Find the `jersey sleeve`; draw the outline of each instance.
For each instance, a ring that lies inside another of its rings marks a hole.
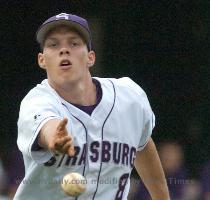
[[[137,95],[137,101],[140,103],[138,104],[140,107],[140,112],[142,112],[140,115],[142,119],[142,126],[142,130],[139,130],[142,132],[137,150],[137,151],[141,151],[146,145],[150,138],[152,134],[152,131],[155,126],[155,116],[153,112],[146,94],[142,88],[128,77],[125,77],[127,84],[131,90],[133,90]]]
[[[49,151],[38,146],[37,138],[40,130],[42,127],[48,120],[53,119],[62,119],[58,109],[57,109],[55,105],[56,105],[50,98],[44,97],[40,95],[38,96],[31,95],[30,97],[24,99],[21,103],[18,122],[18,136],[17,143],[19,148],[23,154],[24,155],[29,157],[35,161],[36,162],[41,164],[46,162],[52,157],[52,153]]]
[[[149,102],[146,95],[145,93],[144,99],[141,101],[144,102],[143,109],[143,128],[141,137],[138,148],[137,150],[140,151],[145,147],[149,140],[152,134],[153,129],[155,126],[155,116],[152,110]]]

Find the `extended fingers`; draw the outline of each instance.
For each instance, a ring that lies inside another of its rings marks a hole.
[[[71,155],[69,156],[74,156],[75,154],[75,152],[72,138],[69,136],[65,136],[61,138],[57,138],[57,139],[51,148],[54,152],[65,153]]]
[[[60,149],[63,148],[64,145],[70,141],[71,143],[72,139],[70,136],[65,136],[61,138],[57,138],[54,145],[56,149]]]
[[[56,133],[48,146],[51,151],[58,153],[66,153],[70,155],[70,156],[74,156],[75,154],[75,152],[72,137],[71,139],[71,135],[70,137],[66,128],[66,124],[68,123],[68,119],[66,118],[64,118],[64,119],[60,121],[57,127],[57,129]]]
[[[62,151],[61,149],[62,153],[65,153],[71,156],[74,156],[75,154],[75,152],[73,142],[74,141],[71,140],[67,141],[62,147]]]
[[[73,145],[73,142],[71,141],[69,141],[65,143],[62,148],[65,153],[68,153],[68,149]]]
[[[68,120],[69,119],[65,118],[63,119],[62,119],[58,125],[57,130],[60,131],[64,131],[66,127],[67,122],[68,124]]]

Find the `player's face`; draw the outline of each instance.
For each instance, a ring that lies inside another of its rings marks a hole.
[[[87,47],[82,38],[75,32],[71,30],[67,27],[59,27],[54,30],[48,34],[44,44],[43,53],[39,53],[38,57],[38,61],[41,68],[45,68],[47,72],[48,79],[51,85],[57,87],[70,87],[76,84],[85,83],[90,75],[89,68],[94,64],[95,60],[95,55],[93,51],[88,52]]]

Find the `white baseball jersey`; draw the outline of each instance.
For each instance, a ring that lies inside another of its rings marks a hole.
[[[39,84],[28,93],[21,103],[18,124],[18,135],[17,144],[23,155],[25,167],[25,176],[18,189],[15,196],[15,200],[29,200],[45,199],[56,200],[75,199],[66,195],[59,186],[64,175],[70,172],[77,172],[85,176],[87,180],[87,190],[76,199],[80,200],[102,200],[107,199],[114,200],[127,199],[130,183],[130,174],[133,167],[136,151],[142,150],[150,138],[155,122],[155,118],[145,93],[138,85],[128,78],[113,79],[103,78],[94,78],[100,82],[102,90],[102,99],[93,111],[91,115],[89,115],[63,99],[55,91],[46,80]],[[40,148],[34,147],[37,142],[37,136],[42,126],[49,120],[54,118],[63,119],[64,117],[68,118],[67,130],[73,137],[76,153],[74,157],[66,155],[55,155],[51,152]]]

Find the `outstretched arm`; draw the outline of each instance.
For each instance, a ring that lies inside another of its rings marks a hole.
[[[136,157],[134,164],[137,171],[151,196],[152,200],[169,200],[169,193],[163,169],[154,143],[152,139],[151,138],[143,150],[137,152]]]
[[[66,130],[66,125],[68,122],[67,118],[65,118],[62,120],[54,119],[50,120],[42,127],[40,131],[39,136],[38,142],[41,147],[48,149],[54,152],[65,153],[71,155],[69,156],[74,156],[75,152],[74,151],[74,147],[72,138],[68,133],[67,128]]]

